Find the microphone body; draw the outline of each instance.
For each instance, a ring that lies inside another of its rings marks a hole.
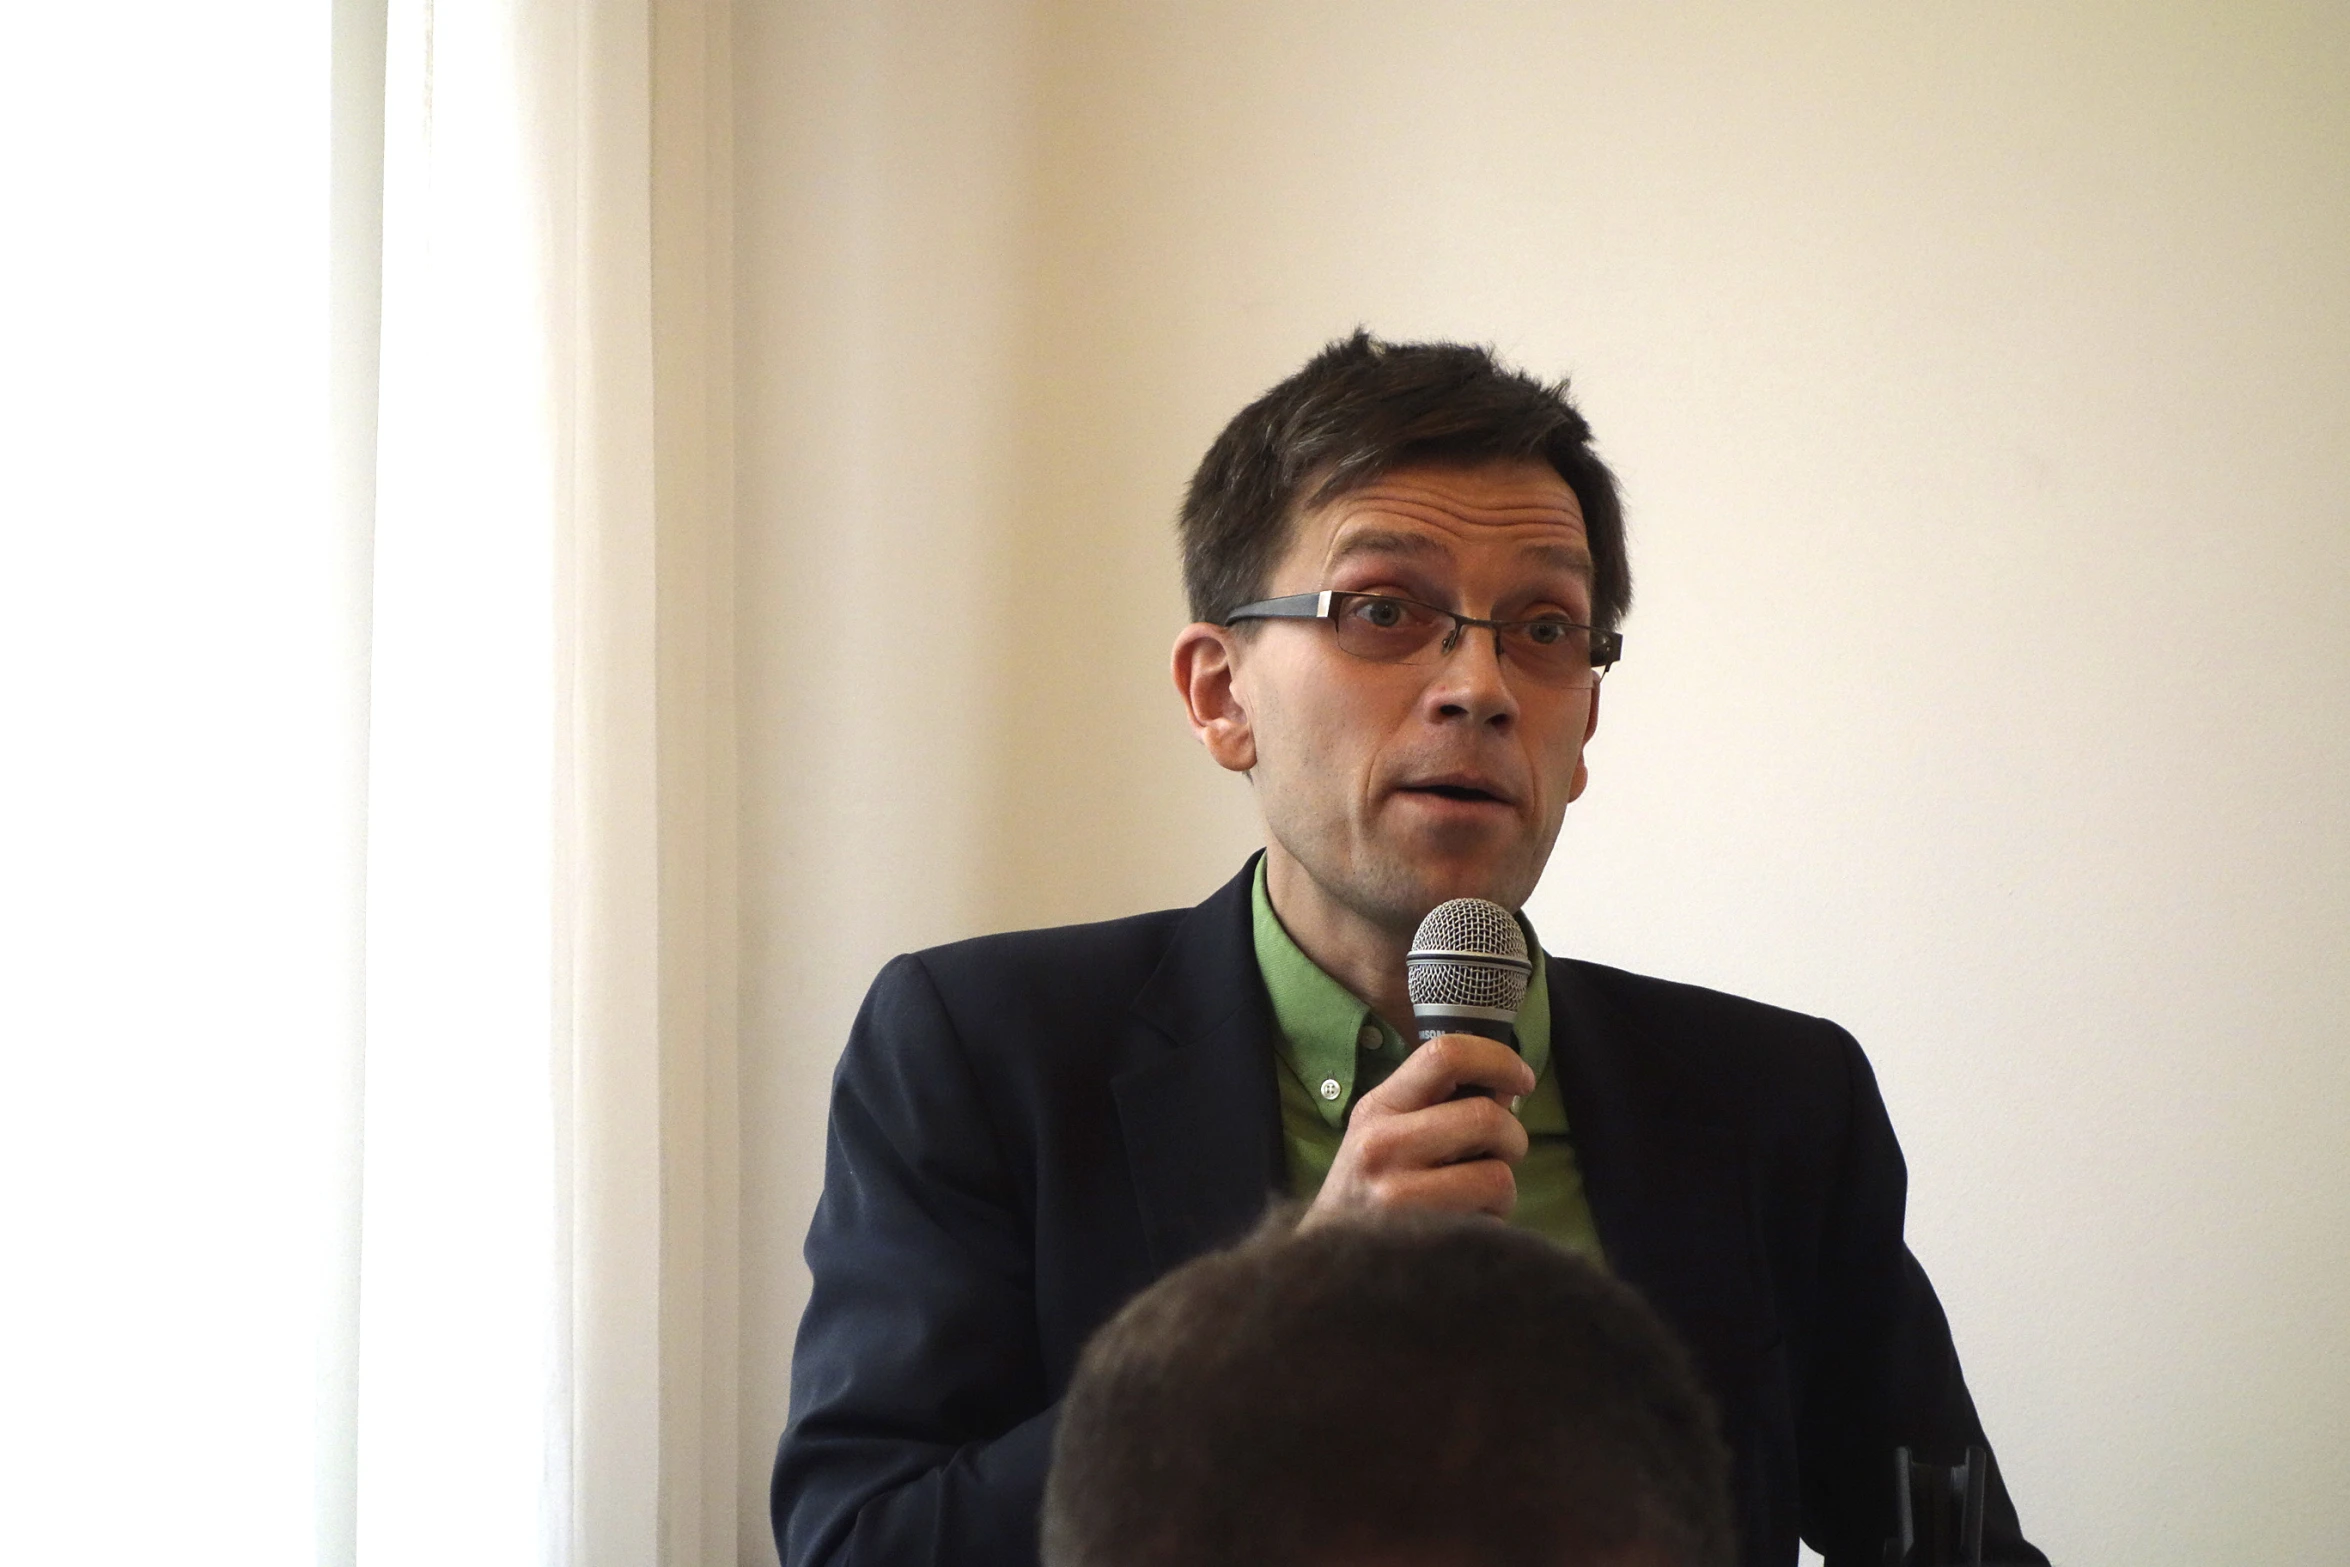
[[[1514,916],[1500,905],[1484,899],[1460,898],[1438,905],[1420,924],[1407,959],[1407,986],[1422,1041],[1444,1033],[1466,1033],[1494,1039],[1516,1048],[1515,1020],[1531,979],[1532,967],[1524,935]]]

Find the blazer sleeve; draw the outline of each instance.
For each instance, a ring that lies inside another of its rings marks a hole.
[[[886,966],[867,995],[834,1078],[824,1184],[804,1248],[813,1283],[791,1364],[791,1414],[779,1447],[771,1491],[772,1520],[784,1567],[1034,1564],[1038,1517],[1055,1413],[1048,1403],[1035,1311],[1031,1228],[956,1027],[920,957],[907,956]]]
[[[1881,1567],[1883,1544],[1895,1531],[1891,1454],[1897,1446],[1908,1446],[1918,1461],[1956,1465],[1969,1445],[1989,1446],[1965,1384],[1945,1314],[1927,1277],[1903,1238],[1907,1170],[1872,1071],[1857,1044],[1839,1030],[1846,1072],[1846,1138],[1823,1237],[1809,1383],[1799,1431],[1802,1533],[1830,1567]],[[2025,1540],[1994,1459],[1987,1491],[1984,1561],[2046,1566],[2046,1558]]]

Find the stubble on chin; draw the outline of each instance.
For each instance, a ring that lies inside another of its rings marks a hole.
[[[1430,909],[1457,896],[1485,898],[1516,912],[1524,903],[1539,872],[1530,875],[1516,862],[1481,871],[1439,869],[1397,854],[1356,866],[1346,885],[1331,888],[1356,916],[1402,940],[1410,940]]]
[[[1405,873],[1404,867],[1386,866],[1368,878],[1358,878],[1356,884],[1336,889],[1354,915],[1396,939],[1409,940],[1428,910],[1445,900],[1440,896],[1431,896],[1423,878]]]
[[[1516,912],[1530,895],[1551,844],[1532,845],[1515,836],[1506,846],[1472,841],[1449,852],[1407,829],[1399,832],[1366,831],[1367,823],[1292,818],[1284,823],[1273,802],[1259,796],[1267,832],[1323,898],[1396,941],[1408,943],[1429,911],[1454,897],[1484,897]]]

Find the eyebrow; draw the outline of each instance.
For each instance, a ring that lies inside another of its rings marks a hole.
[[[1332,553],[1326,565],[1334,567],[1353,556],[1368,554],[1386,554],[1423,558],[1442,556],[1448,552],[1426,535],[1373,528],[1349,535]],[[1543,564],[1591,579],[1595,576],[1592,559],[1585,549],[1554,541],[1528,545],[1524,551]]]

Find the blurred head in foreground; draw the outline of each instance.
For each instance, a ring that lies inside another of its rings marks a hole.
[[[1042,1521],[1045,1567],[1727,1567],[1733,1559],[1725,1446],[1683,1350],[1633,1292],[1549,1241],[1487,1219],[1424,1215],[1322,1221],[1301,1230],[1283,1213],[1239,1247],[1193,1260],[1136,1298],[1088,1345],[1059,1417]]]

